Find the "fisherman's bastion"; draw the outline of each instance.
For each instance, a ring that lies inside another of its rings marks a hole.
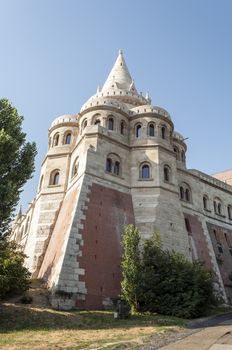
[[[153,106],[148,95],[144,96],[138,92],[120,49],[115,63],[105,83],[82,107],[77,115],[64,115],[55,119],[49,129],[49,143],[48,150],[41,167],[41,173],[36,198],[33,199],[25,213],[19,212],[13,224],[11,239],[19,243],[27,257],[26,263],[33,277],[43,279],[50,291],[52,307],[62,309],[80,308],[85,309],[100,309],[110,306],[113,299],[120,294],[121,267],[121,237],[125,224],[136,224],[145,240],[155,232],[159,233],[163,247],[183,253],[187,259],[200,262],[215,272],[215,285],[225,302],[232,303],[232,170],[210,176],[197,170],[186,168],[186,156],[187,148],[184,137],[174,129],[174,125],[169,112],[159,106]]]

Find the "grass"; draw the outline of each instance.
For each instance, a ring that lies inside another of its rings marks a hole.
[[[86,349],[102,349],[107,350],[123,348],[124,349],[131,349],[139,343],[146,342],[146,337],[156,333],[173,332],[178,332],[184,325],[184,321],[178,318],[162,316],[154,314],[137,314],[126,320],[113,319],[113,312],[105,311],[74,311],[70,312],[58,311],[46,308],[38,308],[29,306],[5,303],[0,306],[0,349],[9,350],[23,349],[44,350],[54,350],[67,349],[71,350]]]

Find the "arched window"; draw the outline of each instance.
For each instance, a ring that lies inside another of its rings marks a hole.
[[[59,183],[59,172],[58,172],[56,173],[55,173],[53,181],[53,185],[58,185]]]
[[[74,162],[73,164],[71,177],[73,178],[74,176],[78,174],[79,164],[78,159],[79,161],[79,157],[77,157]]]
[[[123,135],[127,134],[126,133],[126,125],[124,121],[121,121],[120,126],[120,133]]]
[[[106,162],[106,172],[113,173],[113,174],[118,176],[121,175],[122,172],[121,163],[120,157],[116,154],[115,153],[111,153],[107,155]]]
[[[152,123],[151,122],[148,126],[148,136],[153,137],[155,136],[155,125]]]
[[[106,161],[106,171],[108,172],[112,172],[112,162],[111,158],[107,158]]]
[[[59,133],[56,133],[53,140],[53,146],[58,146],[59,142]]]
[[[112,117],[111,116],[108,120],[108,130],[114,130],[114,118]]]
[[[137,125],[135,131],[136,129],[136,138],[140,138],[142,134],[142,128],[141,124],[139,124]]]
[[[187,202],[192,202],[191,188],[190,187],[188,184],[183,182],[180,186],[180,199]]]
[[[92,117],[91,124],[94,125],[98,125],[99,124],[100,126],[101,122],[101,115],[98,113],[96,114]]]
[[[208,210],[209,209],[208,206],[209,208],[208,201],[208,196],[204,195],[203,198],[203,206],[204,210]]]
[[[179,154],[179,148],[176,146],[174,146],[173,149],[175,153],[176,159],[179,160],[180,159]]]
[[[65,144],[71,144],[71,133],[70,132],[66,134],[65,137]]]
[[[182,199],[183,201],[184,197],[184,189],[181,185],[180,190],[180,199]]]
[[[150,166],[147,164],[143,164],[141,167],[141,169],[140,174],[141,174],[140,178],[145,179],[149,179],[150,177]]]
[[[82,130],[84,130],[87,126],[87,119],[85,119],[82,123]]]
[[[215,200],[214,201],[214,212],[217,213],[217,204]]]
[[[59,184],[59,180],[60,174],[58,170],[56,170],[52,172],[50,177],[50,181],[49,184],[52,185],[57,185]]]
[[[227,208],[228,213],[228,217],[231,221],[232,217],[232,209],[231,205],[228,205]]]
[[[166,139],[166,128],[167,127],[163,126],[161,128],[161,135],[162,139]]]
[[[171,180],[171,171],[169,167],[170,166],[165,165],[163,170],[164,174],[164,181],[166,182],[170,182]]]
[[[115,175],[119,175],[120,173],[120,165],[119,161],[116,161],[114,165],[114,173]]]
[[[222,203],[220,199],[221,198],[216,197],[214,200],[214,210],[215,214],[222,215]]]
[[[187,187],[185,190],[185,198],[187,202],[190,202],[190,191]]]

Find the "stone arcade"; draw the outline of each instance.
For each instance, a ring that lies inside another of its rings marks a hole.
[[[225,182],[231,183],[232,171],[215,175],[218,179],[196,170],[186,169],[186,145],[182,136],[174,130],[174,125],[168,112],[163,108],[152,105],[149,96],[144,97],[138,93],[127,67],[121,49],[116,61],[104,85],[83,106],[77,115],[64,115],[55,119],[49,130],[49,148],[41,168],[41,174],[36,198],[31,202],[25,214],[19,213],[13,225],[11,238],[19,242],[28,258],[27,265],[34,277],[43,278],[51,292],[51,299],[53,307],[68,309],[73,308],[99,309],[108,305],[119,294],[121,277],[120,264],[121,251],[120,238],[124,225],[134,223],[142,232],[144,239],[156,231],[160,232],[164,247],[181,252],[190,260],[200,260],[209,268],[215,271],[218,287],[225,301],[232,301],[232,187]]]

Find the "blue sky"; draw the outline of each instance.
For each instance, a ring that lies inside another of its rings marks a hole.
[[[232,0],[198,0],[79,0],[0,0],[0,97],[7,97],[24,117],[24,128],[29,140],[37,141],[38,153],[34,178],[26,185],[21,197],[21,202],[25,210],[28,202],[35,196],[40,170],[40,166],[47,149],[47,131],[53,119],[62,114],[77,114],[84,103],[96,90],[97,86],[103,84],[117,56],[119,47],[123,49],[125,59],[139,91],[149,91],[153,104],[163,107],[169,111],[177,131],[189,138],[187,142],[188,146],[187,163],[189,168],[194,168],[210,174],[232,167],[232,163],[230,155],[232,147],[231,129],[232,73]]]

